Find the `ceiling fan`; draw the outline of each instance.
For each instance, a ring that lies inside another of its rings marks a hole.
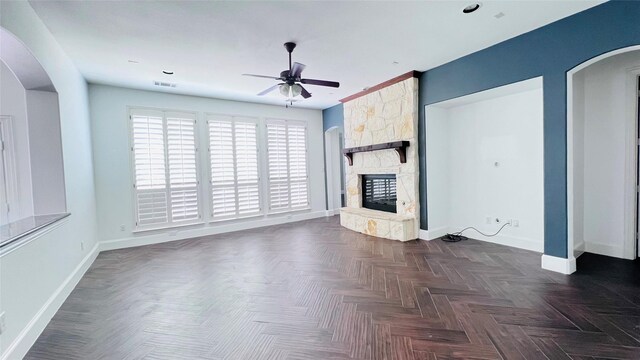
[[[289,70],[285,70],[281,72],[279,77],[251,74],[243,74],[241,75],[263,78],[273,79],[281,82],[257,94],[257,95],[262,96],[267,94],[279,88],[280,93],[290,99],[291,99],[301,94],[304,99],[311,97],[311,95],[301,84],[324,86],[339,88],[339,82],[322,80],[301,78],[301,72],[305,69],[306,65],[296,62],[292,64],[291,55],[296,46],[296,44],[292,42],[288,42],[283,44],[289,55]]]

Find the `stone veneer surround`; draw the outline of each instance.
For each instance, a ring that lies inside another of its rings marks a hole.
[[[341,225],[352,230],[379,237],[403,241],[418,239],[419,227],[419,205],[418,123],[418,79],[413,76],[375,91],[353,99],[344,103],[344,126],[345,148],[364,146],[403,140],[411,142],[407,150],[406,163],[401,164],[397,152],[391,149],[353,154],[353,167],[345,163],[346,181],[346,207],[341,209]],[[362,208],[361,174],[396,174],[397,188],[397,214]]]

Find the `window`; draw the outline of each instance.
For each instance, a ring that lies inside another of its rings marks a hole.
[[[198,193],[199,189],[195,127],[196,123],[195,114],[141,109],[132,109],[130,114],[132,135],[132,156],[133,160],[136,216],[136,229],[159,228],[198,222],[200,218]]]
[[[235,117],[220,115],[208,115],[210,165],[211,175],[211,211],[213,220],[233,219],[254,216],[262,213],[260,205],[260,192],[258,160],[257,119],[242,117]]]
[[[300,122],[280,120],[267,120],[267,127],[268,174],[269,206],[270,212],[282,212],[309,208],[308,189],[306,125]]]

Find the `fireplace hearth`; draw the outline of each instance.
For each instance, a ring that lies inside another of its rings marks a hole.
[[[389,212],[392,213],[396,213],[397,211],[396,203],[397,199],[396,184],[396,174],[368,174],[366,175],[362,175],[362,204],[364,208]]]

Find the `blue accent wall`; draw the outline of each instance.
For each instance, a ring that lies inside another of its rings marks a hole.
[[[342,103],[334,106],[323,110],[323,130],[325,131],[332,127],[337,126],[343,128],[344,124],[343,105]]]
[[[420,160],[421,228],[427,229],[426,182],[424,116],[423,106],[543,75],[544,109],[544,185],[545,254],[567,258],[567,237],[566,108],[566,72],[589,59],[616,49],[640,44],[640,1],[611,1],[461,58],[425,72],[420,77],[420,120],[419,124]]]

